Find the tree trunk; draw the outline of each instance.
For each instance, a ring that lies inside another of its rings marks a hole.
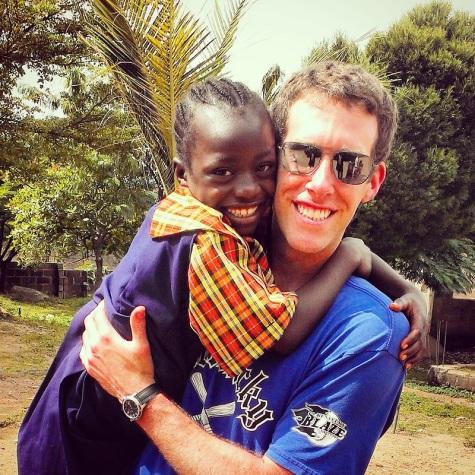
[[[6,285],[7,269],[8,263],[6,262],[1,262],[0,265],[0,293],[5,293],[6,289]]]
[[[7,269],[9,264],[13,259],[15,257],[16,253],[14,249],[10,249],[5,258],[5,251],[1,257],[3,258],[0,261],[0,293],[5,293],[7,290],[7,285],[6,281],[7,275]]]
[[[95,262],[96,266],[95,275],[95,279],[94,290],[96,290],[100,285],[102,281],[103,273],[103,263],[102,250],[96,250],[95,253]]]

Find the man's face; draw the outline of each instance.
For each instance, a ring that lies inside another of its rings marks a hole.
[[[331,160],[336,152],[346,150],[371,156],[377,137],[377,118],[358,105],[348,106],[342,103],[322,97],[310,92],[299,99],[291,106],[288,117],[287,132],[283,142],[299,142],[316,145],[322,149],[323,155],[319,166],[313,174],[304,176],[291,174],[280,165],[278,172],[274,209],[280,237],[289,251],[315,263],[323,262],[333,253],[340,242],[360,203],[367,202],[375,196],[385,178],[385,166],[382,162],[376,166],[372,175],[366,182],[360,185],[353,185],[340,182],[333,172]]]

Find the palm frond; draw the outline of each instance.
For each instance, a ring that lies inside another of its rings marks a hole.
[[[93,0],[95,16],[90,28],[93,46],[99,51],[111,67],[121,90],[131,110],[139,123],[151,151],[146,166],[150,170],[154,169],[160,187],[165,194],[173,189],[172,160],[175,150],[173,139],[173,119],[175,106],[193,83],[221,73],[228,59],[228,54],[234,40],[239,22],[250,0],[233,0],[228,3],[224,11],[216,6],[212,30],[188,11],[184,11],[181,0]]]
[[[101,53],[112,68],[113,73],[121,90],[140,126],[154,158],[154,166],[157,172],[155,178],[162,195],[171,192],[173,179],[168,157],[168,148],[159,127],[160,117],[154,98],[154,90],[147,69],[143,46],[140,41],[141,37],[137,33],[147,31],[152,26],[145,21],[150,18],[150,13],[144,15],[145,22],[141,15],[144,11],[145,3],[139,0],[123,1],[117,2],[113,0],[94,0],[93,5],[95,13],[95,20],[90,23],[90,30],[93,40],[93,46]],[[135,16],[132,10],[122,8],[123,5],[135,9]],[[131,29],[132,24],[136,30]],[[148,10],[153,13],[153,8]]]
[[[215,65],[211,75],[216,75],[220,73],[227,62],[229,52],[234,43],[235,37],[239,23],[249,6],[249,2],[242,0],[230,0],[224,10],[221,9],[219,0],[215,0],[215,14],[211,24],[211,29],[216,39],[215,43],[211,47],[210,54],[216,58]]]
[[[283,77],[283,73],[279,65],[273,65],[265,74],[262,80],[262,96],[265,103],[269,106],[273,103],[279,91],[279,85],[281,82]]]

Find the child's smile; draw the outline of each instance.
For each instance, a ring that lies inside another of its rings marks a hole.
[[[259,223],[270,212],[275,186],[276,156],[273,129],[268,115],[263,109],[251,106],[239,109],[226,108],[222,110],[212,106],[204,106],[195,111],[192,124],[193,135],[189,140],[189,167],[176,168],[181,184],[188,187],[193,196],[205,204],[221,212],[238,233],[248,236],[253,235]]]

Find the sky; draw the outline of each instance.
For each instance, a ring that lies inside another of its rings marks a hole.
[[[239,27],[234,45],[230,53],[230,61],[226,70],[232,79],[240,81],[259,92],[262,78],[271,65],[278,64],[287,77],[301,67],[303,58],[322,40],[331,40],[338,31],[353,41],[372,31],[383,31],[417,5],[430,2],[428,0],[251,0],[251,4]],[[201,17],[205,17],[214,4],[214,0],[182,0],[183,6]],[[475,15],[475,0],[452,0],[453,9],[467,11]],[[19,84],[35,84],[36,76],[29,71]],[[58,91],[63,84],[58,78],[52,86],[52,91]],[[223,3],[228,0],[217,0]]]
[[[427,0],[256,0],[249,8],[239,27],[236,40],[230,55],[228,69],[231,79],[242,81],[252,89],[259,90],[263,75],[274,64],[279,64],[287,76],[299,69],[305,56],[322,40],[331,40],[337,32],[343,32],[349,39],[356,40],[371,31],[383,31],[417,5],[430,2]],[[475,0],[454,0],[451,2],[455,10],[464,10],[475,15]],[[203,0],[183,0],[184,6],[196,13],[206,14],[206,5],[203,9]],[[215,2],[207,1],[211,6]]]

